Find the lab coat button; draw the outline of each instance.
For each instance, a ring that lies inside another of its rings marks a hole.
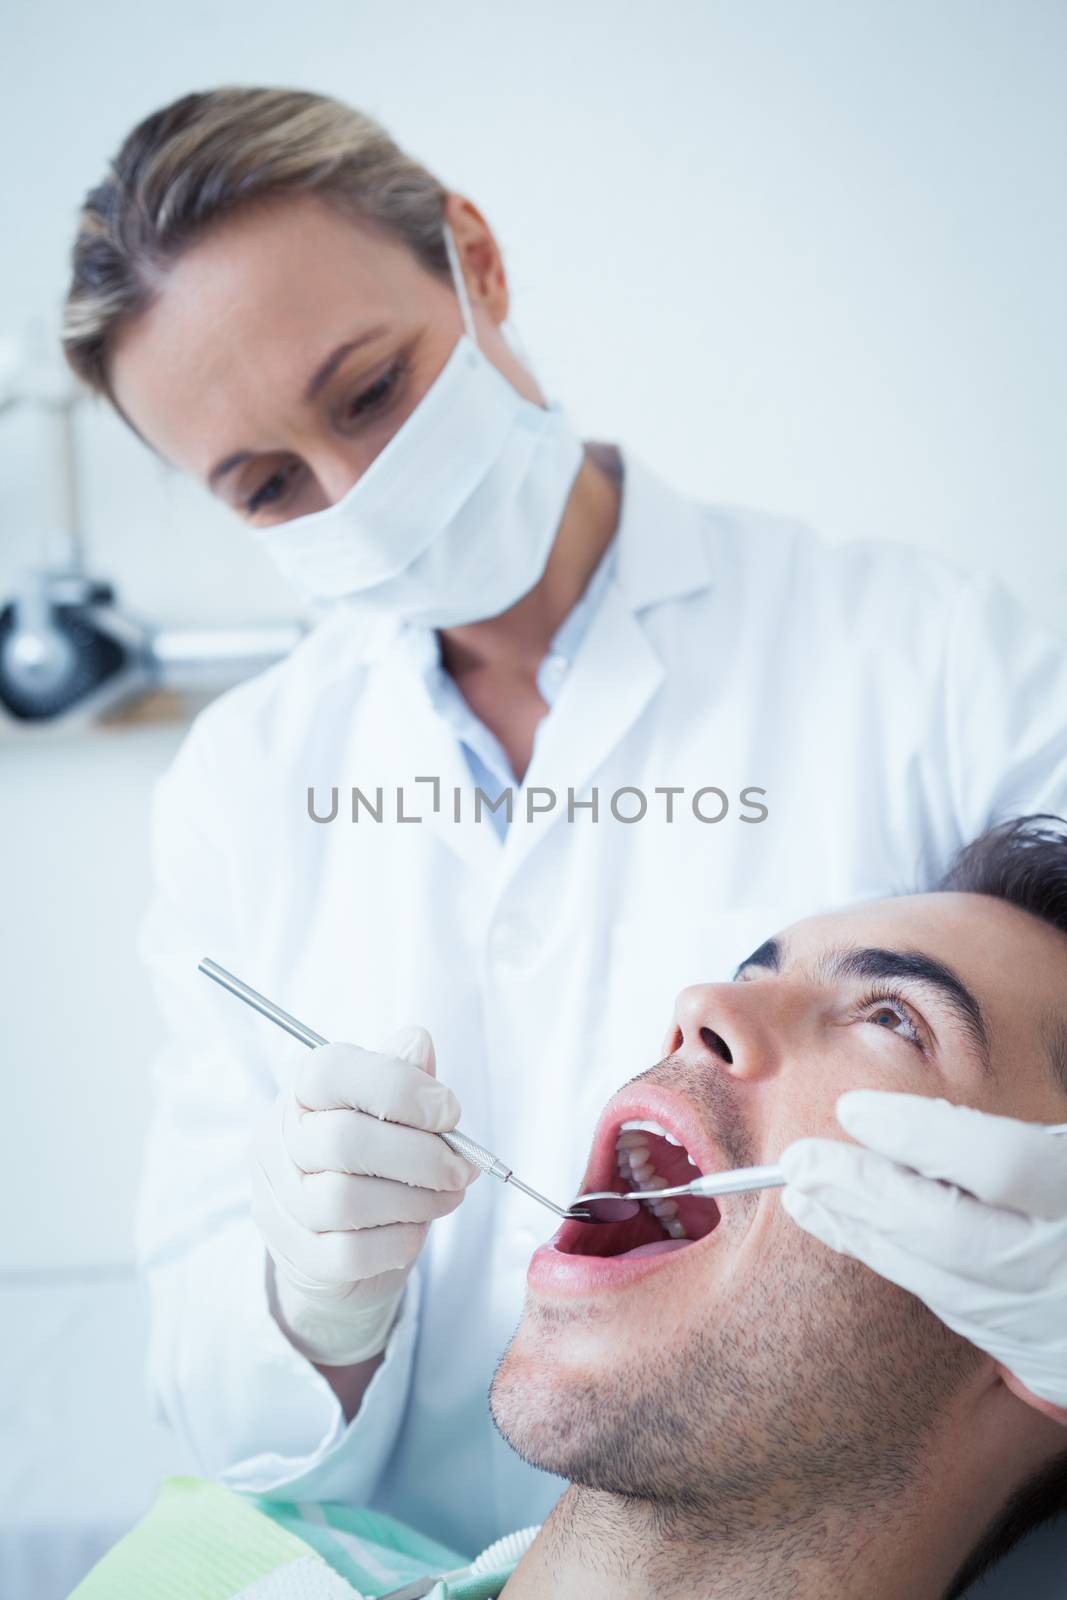
[[[567,658],[560,653],[552,652],[545,657],[541,667],[541,672],[546,682],[557,688],[566,673],[567,667]]]

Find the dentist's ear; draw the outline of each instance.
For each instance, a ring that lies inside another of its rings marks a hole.
[[[465,196],[451,192],[445,202],[445,217],[451,229],[464,278],[472,301],[484,308],[497,328],[508,318],[510,304],[510,295],[502,254],[488,223],[478,207]]]

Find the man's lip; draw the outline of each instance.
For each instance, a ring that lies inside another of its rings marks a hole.
[[[691,1173],[719,1170],[729,1165],[724,1152],[702,1123],[690,1098],[672,1089],[652,1083],[637,1083],[626,1086],[606,1105],[595,1131],[592,1149],[581,1191],[619,1190],[624,1186],[617,1164],[616,1139],[623,1121],[655,1121],[680,1142],[696,1164]],[[681,1250],[632,1258],[623,1255],[603,1256],[577,1252],[576,1245],[590,1225],[574,1219],[565,1221],[554,1237],[533,1255],[527,1278],[531,1291],[553,1297],[585,1296],[624,1289],[653,1272],[668,1270],[674,1257],[683,1258],[693,1251],[708,1248],[720,1222],[706,1236],[692,1241]]]
[[[691,1100],[683,1094],[666,1086],[649,1083],[635,1083],[624,1087],[607,1104],[598,1123],[587,1168],[580,1192],[617,1191],[623,1186],[618,1167],[616,1141],[621,1124],[627,1121],[648,1120],[657,1122],[680,1141],[696,1165],[692,1173],[722,1170],[730,1165],[725,1153],[702,1123]]]
[[[566,1244],[569,1230],[580,1228],[583,1224],[566,1221],[555,1236],[536,1251],[530,1262],[527,1277],[528,1286],[534,1294],[560,1298],[574,1297],[581,1299],[607,1291],[621,1291],[653,1272],[668,1270],[672,1262],[685,1259],[691,1252],[709,1248],[714,1233],[688,1244],[682,1249],[659,1255],[630,1258],[623,1256],[604,1257],[571,1254],[561,1247]]]

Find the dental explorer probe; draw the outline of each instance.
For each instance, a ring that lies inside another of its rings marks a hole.
[[[600,1222],[625,1221],[637,1213],[639,1201],[656,1201],[681,1197],[705,1198],[782,1186],[786,1183],[785,1175],[778,1165],[763,1165],[702,1174],[685,1184],[652,1190],[625,1192],[602,1191],[588,1192],[577,1196],[574,1205],[584,1207],[589,1213],[589,1220]]]
[[[211,959],[205,958],[198,963],[198,970],[310,1048],[325,1046],[328,1041]],[[437,1135],[457,1154],[483,1171],[518,1189],[560,1217],[594,1221],[592,1216],[572,1208],[562,1208],[518,1179],[503,1161],[457,1129]]]

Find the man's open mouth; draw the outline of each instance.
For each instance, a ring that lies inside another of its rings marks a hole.
[[[729,1164],[696,1118],[689,1099],[660,1085],[635,1083],[622,1091],[607,1107],[599,1125],[581,1191],[652,1191],[686,1185],[700,1172],[718,1170]],[[535,1256],[531,1271],[544,1282],[547,1276],[588,1281],[627,1278],[661,1264],[659,1260],[701,1243],[716,1229],[723,1215],[714,1199],[684,1196],[673,1199],[643,1201],[636,1216],[619,1222],[596,1224],[573,1219],[565,1221],[554,1240]],[[545,1252],[555,1258],[546,1275]],[[590,1257],[603,1264],[598,1271]]]

